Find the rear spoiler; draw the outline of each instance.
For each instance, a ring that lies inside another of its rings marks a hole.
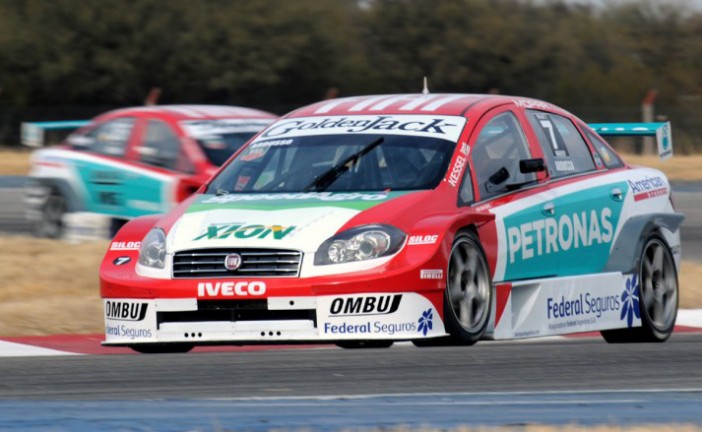
[[[26,122],[21,124],[21,144],[32,147],[41,147],[44,145],[45,137],[44,131],[72,129],[77,129],[86,125],[91,121],[85,120],[75,120],[73,121],[36,122]]]
[[[673,146],[670,122],[650,122],[648,123],[592,123],[588,125],[601,136],[643,136],[656,137],[658,153],[661,160],[665,160],[673,156]]]

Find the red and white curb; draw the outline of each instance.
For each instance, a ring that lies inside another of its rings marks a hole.
[[[125,347],[105,347],[100,344],[105,339],[103,334],[92,334],[90,335],[65,335],[14,337],[6,337],[0,338],[0,357],[54,356],[65,355],[89,355],[134,354],[135,352]],[[256,345],[252,346],[228,346],[196,347],[192,352],[238,352],[287,349],[327,348],[331,345],[279,345],[267,346]],[[692,310],[679,310],[675,329],[675,333],[702,333],[702,308]],[[596,332],[591,332],[552,338],[549,339],[559,339],[575,337],[595,337],[600,335]]]

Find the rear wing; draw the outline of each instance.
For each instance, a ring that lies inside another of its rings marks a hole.
[[[36,122],[27,123],[27,122],[21,124],[21,144],[32,147],[43,147],[45,140],[45,131],[51,131],[72,129],[77,129],[88,124],[91,121],[85,120],[77,120],[73,121]]]
[[[648,123],[592,123],[588,125],[601,136],[634,136],[655,137],[657,143],[658,153],[661,160],[665,160],[673,156],[673,146],[670,122],[650,122]]]

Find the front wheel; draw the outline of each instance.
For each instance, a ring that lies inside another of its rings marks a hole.
[[[652,236],[645,243],[640,260],[639,271],[632,280],[632,292],[627,298],[629,307],[633,307],[636,315],[640,317],[642,326],[635,328],[602,331],[603,338],[610,343],[637,342],[662,342],[668,339],[673,332],[678,308],[678,281],[675,263],[669,248],[663,239],[658,236]]]
[[[492,290],[491,285],[491,278],[484,252],[476,235],[471,232],[462,232],[456,238],[453,244],[447,270],[447,283],[444,301],[444,317],[447,331],[456,343],[464,345],[471,345],[477,342],[483,335],[487,327],[490,314]]]

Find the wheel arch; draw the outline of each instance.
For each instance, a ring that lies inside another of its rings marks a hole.
[[[657,234],[670,249],[670,247],[662,230],[666,230],[672,232],[676,232],[684,219],[683,215],[679,213],[654,213],[632,217],[627,220],[621,230],[612,248],[609,259],[605,267],[604,271],[618,271],[626,274],[636,272],[639,267],[642,250],[646,242],[652,235]],[[638,239],[635,243],[631,241],[632,237]]]
[[[64,198],[66,200],[68,212],[74,212],[83,211],[85,208],[84,204],[79,195],[66,179],[49,177],[46,178],[42,177],[30,177],[28,181],[28,187],[43,187],[49,189],[44,201],[55,191],[61,194]]]

